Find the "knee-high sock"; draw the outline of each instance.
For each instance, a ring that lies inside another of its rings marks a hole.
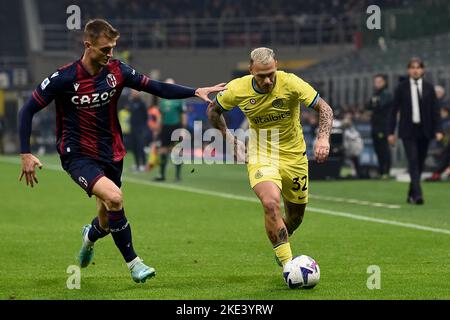
[[[285,243],[282,243],[274,247],[273,249],[275,253],[275,254],[282,264],[283,266],[289,261],[292,259],[292,253],[291,249],[290,244],[289,242]]]
[[[122,254],[126,262],[130,262],[137,257],[132,244],[132,235],[131,228],[125,216],[124,209],[117,211],[108,211],[109,227],[113,238],[116,245]]]
[[[88,240],[93,244],[97,240],[106,236],[111,232],[107,231],[106,231],[102,228],[101,228],[98,217],[96,217],[92,220],[91,224],[92,226],[87,235]]]

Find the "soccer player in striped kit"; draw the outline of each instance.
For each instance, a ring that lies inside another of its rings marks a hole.
[[[30,139],[33,116],[55,99],[57,128],[57,150],[60,155],[62,167],[78,185],[84,189],[90,197],[94,195],[97,201],[98,216],[93,219],[91,224],[83,227],[83,242],[78,258],[81,267],[87,267],[93,259],[94,244],[97,240],[111,234],[127,265],[135,282],[144,282],[155,274],[155,269],[144,264],[133,248],[131,228],[127,220],[123,206],[123,196],[120,188],[123,160],[126,153],[122,139],[122,135],[117,113],[117,103],[124,87],[128,87],[168,99],[182,99],[196,96],[209,103],[208,94],[224,90],[223,84],[211,87],[197,89],[154,81],[118,60],[112,59],[115,46],[120,35],[106,20],[96,19],[87,23],[84,32],[84,53],[81,59],[60,68],[41,83],[21,110],[19,116],[19,125],[22,169],[19,180],[25,177],[27,185],[33,186],[37,181],[35,167],[42,168],[42,164],[30,151]]]

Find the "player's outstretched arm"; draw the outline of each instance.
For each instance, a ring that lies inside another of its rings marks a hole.
[[[332,127],[333,119],[333,112],[331,107],[320,97],[314,108],[319,114],[319,124],[318,133],[314,149],[315,157],[317,162],[321,163],[325,161],[328,157],[330,149],[330,145],[329,140]]]
[[[166,83],[154,80],[150,80],[145,82],[144,86],[140,88],[138,85],[137,90],[142,90],[146,92],[162,98],[169,99],[184,99],[196,96],[206,102],[211,103],[211,101],[208,96],[209,94],[218,92],[226,90],[225,83],[221,83],[211,87],[206,87],[194,89],[194,88],[187,87],[176,84]],[[137,86],[129,86],[135,88]]]

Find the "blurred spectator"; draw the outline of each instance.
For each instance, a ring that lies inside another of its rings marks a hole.
[[[444,147],[440,154],[437,169],[433,173],[431,177],[425,180],[433,182],[437,181],[441,181],[441,177],[443,173],[450,174],[450,107],[442,107],[441,112],[442,126],[445,134],[445,138],[443,140]]]
[[[373,78],[374,92],[369,102],[367,107],[371,114],[371,132],[374,149],[378,160],[378,171],[381,178],[385,179],[389,178],[389,174],[391,165],[391,154],[387,138],[388,134],[388,128],[386,119],[388,119],[392,103],[392,97],[387,88],[387,79],[385,75],[378,74]]]
[[[160,173],[159,177],[155,178],[155,181],[165,181],[166,177],[166,166],[174,143],[171,139],[172,133],[176,130],[182,128],[186,128],[187,122],[187,117],[185,113],[185,106],[183,100],[176,100],[160,99],[159,104],[161,115],[161,125],[160,139],[161,145],[159,149],[160,163]],[[181,181],[181,164],[175,165],[176,171],[175,181]],[[176,82],[170,78],[164,82],[173,84]]]
[[[122,129],[122,132],[124,144],[127,151],[130,147],[130,118],[130,112],[127,105],[124,106],[126,107],[121,108],[118,113],[119,122]]]
[[[158,151],[158,149],[160,142],[157,138],[159,136],[161,129],[161,113],[159,109],[156,105],[151,105],[147,110],[147,123],[149,130],[150,128],[151,136],[149,143],[149,155],[148,159],[147,168],[150,171],[155,167],[160,165]]]
[[[343,145],[346,158],[350,160],[353,166],[354,172],[354,177],[358,178],[362,177],[361,169],[359,159],[364,147],[363,141],[360,134],[353,124],[351,114],[347,114],[342,121],[342,127],[344,131],[343,136]]]
[[[445,94],[446,96],[445,90],[442,86],[438,85],[435,85],[434,88],[438,104],[439,107],[442,107],[445,103],[444,98],[445,100]]]
[[[3,117],[0,117],[0,154],[3,154],[4,153],[3,142],[3,134],[4,128]]]
[[[156,105],[151,105],[147,110],[147,125],[150,130],[151,134],[151,138],[152,137],[150,142],[155,142],[156,138],[160,132],[161,128],[161,113],[159,109]]]
[[[149,132],[147,124],[147,109],[146,105],[141,97],[139,92],[135,90],[132,90],[130,96],[129,104],[130,116],[130,143],[131,149],[134,155],[135,163],[135,169],[140,172],[145,171],[146,165],[146,155],[144,150],[145,146],[145,141]]]
[[[37,113],[34,120],[36,125],[36,129],[34,131],[34,139],[35,143],[34,148],[37,148],[37,153],[40,155],[50,153],[55,150],[54,143],[55,145],[55,139],[54,134],[55,130],[54,123],[54,115],[53,111],[49,108],[44,108],[41,112]]]

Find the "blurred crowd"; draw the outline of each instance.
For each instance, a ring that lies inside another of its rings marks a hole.
[[[392,95],[395,88],[390,88],[382,75],[375,75],[374,80],[374,94],[365,105],[357,105],[347,106],[333,105],[335,118],[334,125],[336,130],[332,139],[332,156],[345,158],[345,163],[352,169],[348,176],[354,178],[371,178],[376,177],[384,179],[392,178],[391,174],[392,160],[392,151],[387,144],[387,125],[389,116],[389,105],[392,101]],[[446,177],[450,179],[450,96],[441,85],[435,85],[434,87],[440,113],[441,126],[444,132],[444,140],[431,142],[426,163],[426,168],[434,173],[425,180],[430,181],[439,181]],[[315,111],[302,109],[302,124],[304,128],[305,136],[309,143],[309,149],[312,150],[316,130],[318,126],[318,119]],[[381,113],[376,108],[377,104],[386,105],[388,109]],[[381,80],[381,84],[376,83]]]
[[[388,104],[394,90],[383,83],[377,87],[376,81],[382,76],[377,74],[374,78],[374,95],[365,105],[345,106],[333,105],[335,117],[334,126],[334,133],[331,138],[332,151],[331,156],[343,158],[348,167],[352,169],[348,177],[359,178],[368,178],[379,177],[385,179],[390,179],[391,159],[390,153],[383,144],[387,113],[381,114],[374,110],[374,105],[381,103]],[[140,95],[135,92],[130,92],[123,100],[119,114],[119,119],[122,126],[126,147],[134,155],[135,163],[132,169],[138,172],[146,171],[160,164],[158,151],[163,123],[162,122],[161,101],[148,102]],[[439,105],[442,125],[446,137],[441,142],[434,141],[431,145],[426,166],[435,173],[429,180],[436,181],[450,174],[450,96],[441,85],[436,85],[435,90]],[[54,152],[54,133],[53,108],[47,108],[36,115],[32,144],[35,151],[39,154]],[[313,144],[318,123],[317,113],[313,110],[303,108],[301,112],[305,138],[308,145],[308,154],[312,157]],[[208,127],[206,116],[200,114],[202,109],[188,103],[178,111],[180,116],[178,126],[193,131],[193,124],[196,119],[204,122],[204,128]],[[228,115],[227,122],[231,124],[234,120],[236,128],[240,126],[243,119],[239,113]],[[384,92],[380,100],[380,90]]]
[[[360,12],[372,3],[384,7],[410,6],[415,0],[325,0],[321,1],[311,0],[294,1],[288,0],[273,1],[269,0],[250,0],[246,1],[228,0],[207,0],[201,1],[179,0],[111,0],[107,1],[73,0],[66,0],[67,5],[76,4],[80,6],[85,18],[92,18],[100,15],[112,19],[174,19],[209,18],[266,17],[282,17],[309,14],[318,14],[339,15],[354,12]],[[442,0],[428,0],[427,3],[435,3]]]

